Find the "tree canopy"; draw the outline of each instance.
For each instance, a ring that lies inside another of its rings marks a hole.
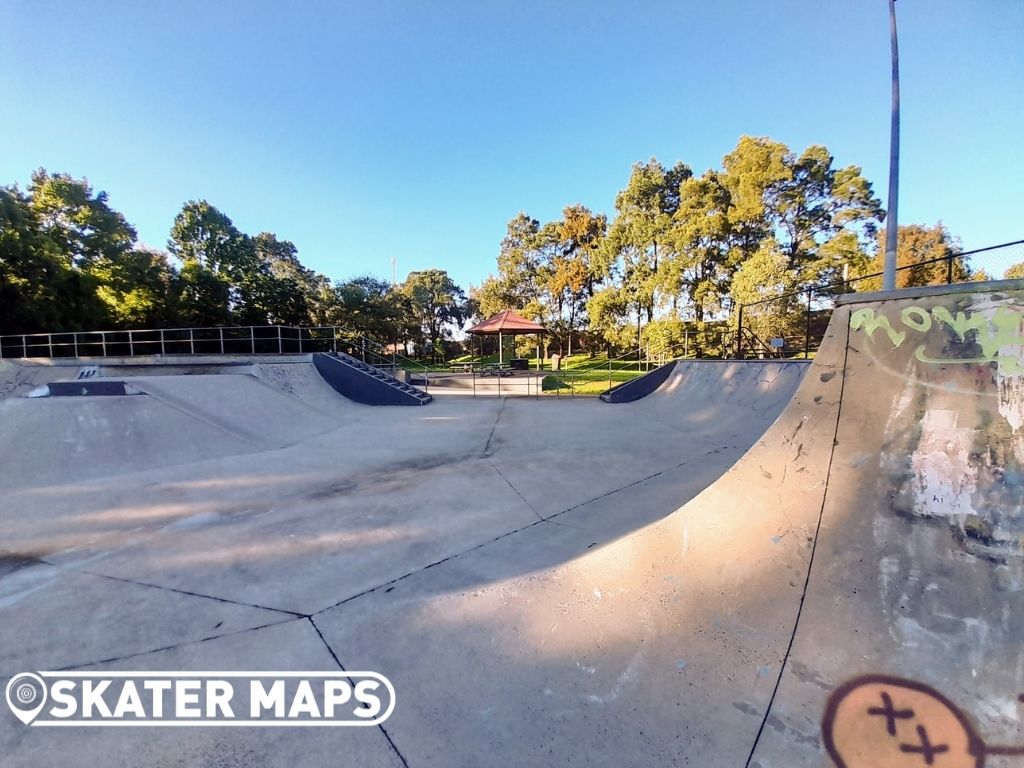
[[[609,215],[577,203],[564,206],[558,219],[542,221],[521,210],[509,220],[498,248],[495,271],[467,293],[440,267],[413,272],[398,286],[368,274],[335,281],[302,265],[296,245],[272,232],[241,232],[228,215],[204,199],[186,201],[171,223],[166,252],[142,246],[126,217],[111,207],[107,194],[68,174],[35,170],[27,189],[0,186],[0,334],[105,329],[242,325],[342,326],[386,344],[415,345],[425,354],[443,354],[466,323],[510,308],[550,329],[549,342],[565,354],[581,347],[627,350],[644,344],[669,351],[685,333],[705,334],[734,317],[740,308],[785,294],[802,295],[809,289],[852,290],[853,280],[881,270],[883,208],[858,165],[838,166],[826,146],[813,145],[798,153],[772,138],[743,136],[717,167],[697,174],[682,160],[668,166],[653,157],[633,165]],[[972,272],[955,237],[940,223],[931,227],[913,223],[899,228],[897,287],[945,282],[949,268],[954,280],[983,279],[985,272]],[[744,318],[767,334],[785,333],[787,311],[799,316],[799,298],[770,322],[753,309]],[[856,282],[857,290],[877,289],[874,277]],[[1024,266],[1014,265],[1005,276],[1024,276]]]

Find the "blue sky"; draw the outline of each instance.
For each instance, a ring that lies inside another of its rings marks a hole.
[[[742,134],[772,136],[797,151],[814,142],[827,145],[839,164],[860,164],[884,202],[888,166],[889,64],[886,0],[763,0],[708,2],[492,2],[488,0],[375,0],[371,2],[49,2],[6,0],[0,6],[0,183],[25,183],[36,166],[88,178],[136,226],[144,243],[164,248],[172,220],[186,199],[208,199],[248,232],[270,231],[297,244],[303,263],[336,279],[369,273],[389,278],[395,256],[400,281],[409,270],[443,267],[465,288],[492,272],[506,222],[521,209],[542,220],[557,218],[565,205],[579,202],[612,215],[614,195],[627,182],[631,163],[655,156],[667,165],[682,159],[699,173],[718,164]],[[1017,0],[899,0],[903,108],[900,221],[932,224],[941,218],[969,249],[1024,237],[1021,188],[1024,183],[1024,4]]]

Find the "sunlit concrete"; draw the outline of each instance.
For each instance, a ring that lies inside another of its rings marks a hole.
[[[396,595],[438,573],[453,593],[556,568],[656,521],[719,477],[773,421],[799,382],[804,366],[783,366],[766,377],[753,373],[733,387],[726,378],[673,385],[637,404],[612,407],[593,398],[443,398],[422,409],[374,408],[349,403],[325,386],[304,358],[241,364],[228,358],[197,367],[176,359],[172,367],[116,361],[28,367],[5,363],[0,440],[9,459],[0,466],[3,505],[0,528],[5,573],[0,578],[0,674],[64,667],[163,668],[211,668],[206,653],[243,644],[258,648],[265,668],[332,668],[324,659],[299,661],[271,645],[281,630],[321,619],[335,632],[346,605],[365,607],[393,587]],[[298,735],[269,739],[198,738],[191,742],[208,765],[230,764],[241,743],[270,765]],[[40,383],[77,377],[124,379],[135,394],[121,397],[25,398]],[[144,740],[92,734],[54,742],[55,750],[112,748],[115,764],[135,764],[127,758]],[[46,747],[0,720],[3,741],[14,764],[37,764]],[[402,758],[416,765],[416,746],[394,747],[378,737],[345,736],[367,747],[366,765]],[[373,630],[382,649],[392,636],[412,651],[414,636],[400,637],[408,618]],[[159,739],[145,743],[148,764],[177,764],[174,753],[160,754]],[[348,668],[370,662],[331,645]],[[467,577],[461,569],[478,560],[487,566]],[[454,765],[464,758],[454,749],[441,762]],[[390,614],[390,602],[378,611],[383,620]],[[240,656],[225,668],[248,664]],[[400,700],[416,700],[406,688]]]
[[[1022,533],[1024,395],[1021,326],[1024,286],[1013,284],[869,297],[840,306],[814,363],[681,363],[655,393],[635,403],[609,406],[594,399],[440,398],[422,409],[354,406],[321,389],[302,360],[200,374],[194,383],[138,376],[139,395],[62,404],[0,401],[19,421],[18,433],[0,436],[8,447],[33,434],[38,459],[0,466],[0,531],[6,575],[0,576],[0,675],[61,665],[119,668],[334,668],[377,670],[395,683],[399,705],[383,729],[309,741],[314,758],[331,744],[353,764],[460,765],[827,765],[824,719],[830,694],[861,675],[896,675],[942,690],[957,703],[987,745],[1023,744],[1018,695],[1024,693]],[[172,741],[94,732],[50,741],[8,719],[0,721],[0,744],[12,765],[36,765],[82,752],[103,754],[106,764],[180,765]],[[282,763],[286,753],[303,754],[307,733],[187,734],[187,762],[220,765]],[[194,422],[213,430],[198,451],[177,434],[162,443],[133,413],[130,399],[167,406],[165,427],[186,433]],[[97,456],[82,458],[61,425],[77,418],[100,421]],[[858,743],[865,765],[881,765],[894,749],[882,725]],[[893,333],[852,318],[864,308],[892,317]],[[24,392],[33,376],[8,369],[8,392]],[[132,440],[133,465],[116,452],[118,428]]]

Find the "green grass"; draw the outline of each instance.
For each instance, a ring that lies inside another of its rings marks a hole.
[[[598,395],[613,386],[629,381],[643,374],[636,372],[635,363],[631,370],[613,368],[610,374],[606,368],[584,372],[575,372],[571,370],[546,376],[542,382],[542,392],[551,395]]]

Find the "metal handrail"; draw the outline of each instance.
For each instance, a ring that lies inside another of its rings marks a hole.
[[[597,365],[587,368],[562,371],[551,371],[548,375],[559,378],[568,383],[570,388],[569,398],[576,398],[575,389],[579,379],[583,378],[589,381],[599,381],[598,377],[589,378],[580,375],[596,371],[604,368],[605,361]],[[644,348],[637,348],[607,361],[608,367],[608,390],[613,387],[611,363]],[[681,342],[667,347],[666,351],[670,353],[681,348],[686,348],[687,343]],[[663,365],[683,358],[673,356],[658,365]],[[649,365],[652,361],[648,355],[643,361]],[[555,390],[556,396],[560,395],[560,390]],[[637,378],[643,372],[639,372]],[[628,382],[620,382],[624,384]]]

